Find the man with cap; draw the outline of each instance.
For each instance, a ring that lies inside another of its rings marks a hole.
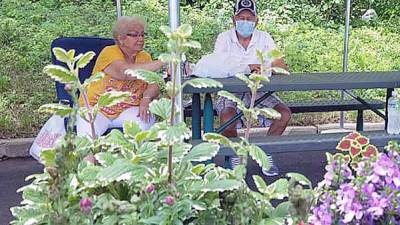
[[[234,28],[219,34],[215,44],[214,53],[228,53],[237,59],[243,64],[249,65],[243,73],[254,72],[260,72],[260,68],[261,62],[257,59],[256,54],[257,49],[263,52],[269,52],[277,47],[271,36],[266,32],[260,31],[255,28],[258,22],[255,0],[238,0],[235,6],[233,19]],[[264,126],[270,126],[267,135],[281,135],[284,131],[291,117],[291,111],[277,96],[271,95],[257,106],[261,108],[273,108],[281,114],[280,119],[270,121],[264,117],[260,116],[258,121]],[[225,98],[220,97],[217,101],[216,108],[222,124],[236,115],[239,111],[235,103]],[[222,133],[228,137],[233,137],[237,136],[237,132],[236,128],[242,126],[243,122],[239,122],[233,124]],[[272,61],[270,66],[282,68],[288,70],[283,58]],[[249,105],[251,97],[249,93],[236,94],[244,102]],[[270,175],[276,175],[278,172],[271,172]],[[262,92],[257,95],[262,95]]]

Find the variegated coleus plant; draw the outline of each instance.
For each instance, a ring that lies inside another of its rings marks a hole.
[[[268,168],[268,159],[264,152],[244,139],[239,143],[235,143],[222,136],[214,134],[206,135],[205,140],[210,141],[194,146],[184,141],[190,137],[190,129],[183,123],[176,123],[174,118],[180,112],[175,108],[174,98],[185,85],[191,85],[199,88],[206,87],[221,87],[221,83],[205,78],[193,79],[185,82],[181,86],[172,81],[165,84],[160,74],[142,70],[127,70],[127,74],[164,87],[168,96],[154,101],[150,104],[150,111],[161,119],[151,128],[143,132],[135,122],[126,122],[123,127],[123,131],[115,130],[104,136],[96,137],[93,122],[101,107],[114,105],[126,98],[129,93],[121,92],[109,92],[101,96],[97,104],[92,107],[85,101],[85,107],[79,107],[77,103],[77,90],[86,98],[87,88],[90,83],[103,78],[103,73],[94,74],[82,84],[78,78],[78,71],[89,63],[94,56],[93,52],[76,55],[74,50],[66,51],[57,47],[53,51],[58,60],[66,63],[68,68],[52,65],[45,67],[44,72],[54,79],[71,87],[70,93],[73,100],[73,107],[59,104],[48,104],[41,107],[41,111],[69,118],[67,134],[55,148],[44,150],[40,155],[45,167],[43,173],[29,176],[33,183],[20,189],[23,197],[21,205],[11,209],[15,219],[11,224],[181,224],[266,224],[270,223],[283,224],[284,218],[288,216],[289,203],[284,203],[275,208],[270,202],[271,199],[282,199],[287,196],[288,184],[283,178],[268,186],[260,177],[254,177],[261,194],[248,189],[244,180],[245,166],[240,166],[230,171],[205,162],[216,155],[221,143],[233,147],[239,155],[245,157],[249,154],[264,168]],[[174,72],[182,60],[183,54],[189,48],[200,48],[200,43],[189,40],[193,29],[188,25],[183,25],[174,32],[167,27],[160,28],[169,39],[167,44],[169,52],[160,56],[161,60],[171,63]],[[78,113],[92,125],[91,136],[78,137],[72,131]],[[252,91],[257,89],[264,78],[254,74],[249,78],[241,76],[251,87]],[[308,184],[308,179],[296,174],[289,174],[289,176]],[[257,110],[258,114],[277,114],[267,110]],[[93,155],[95,160],[82,160],[88,155]]]

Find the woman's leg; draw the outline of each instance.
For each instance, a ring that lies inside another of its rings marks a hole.
[[[111,124],[111,120],[101,113],[99,112],[96,117],[95,120],[94,124],[95,132],[97,137],[102,135],[103,134],[104,134]],[[90,137],[92,136],[92,133],[90,124],[83,119],[78,115],[76,124],[77,128],[77,134],[78,136],[82,136],[86,135]]]

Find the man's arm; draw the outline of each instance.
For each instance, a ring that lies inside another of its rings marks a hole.
[[[273,67],[278,67],[284,69],[284,70],[288,71],[289,68],[288,67],[283,58],[279,58],[279,59],[274,60],[271,65]],[[273,74],[275,74],[274,71]]]
[[[119,80],[135,80],[136,78],[129,76],[125,74],[125,70],[130,69],[134,69],[132,70],[138,69],[142,69],[152,71],[156,71],[160,69],[163,65],[164,64],[160,60],[156,60],[151,62],[143,63],[128,63],[122,60],[118,60],[113,62],[103,70],[105,73],[110,75],[113,78]]]

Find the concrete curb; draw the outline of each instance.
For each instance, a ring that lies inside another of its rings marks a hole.
[[[0,157],[7,157],[11,158],[18,157],[25,157],[29,156],[29,149],[32,144],[34,140],[34,138],[20,138],[16,139],[11,139],[1,140],[0,138]]]
[[[19,138],[17,139],[0,139],[0,158],[5,157],[11,158],[20,157],[29,157],[29,149],[33,142],[35,138]],[[285,130],[284,135],[303,134],[329,133],[333,132],[337,132],[350,131],[355,130],[355,123],[346,123],[344,127],[346,130],[339,129],[339,124],[329,124],[313,126],[293,126],[289,127]],[[364,130],[384,130],[384,123],[364,123]],[[253,128],[251,131],[251,137],[256,137],[265,136],[267,132],[268,128]],[[238,129],[239,136],[244,136],[244,129]]]

